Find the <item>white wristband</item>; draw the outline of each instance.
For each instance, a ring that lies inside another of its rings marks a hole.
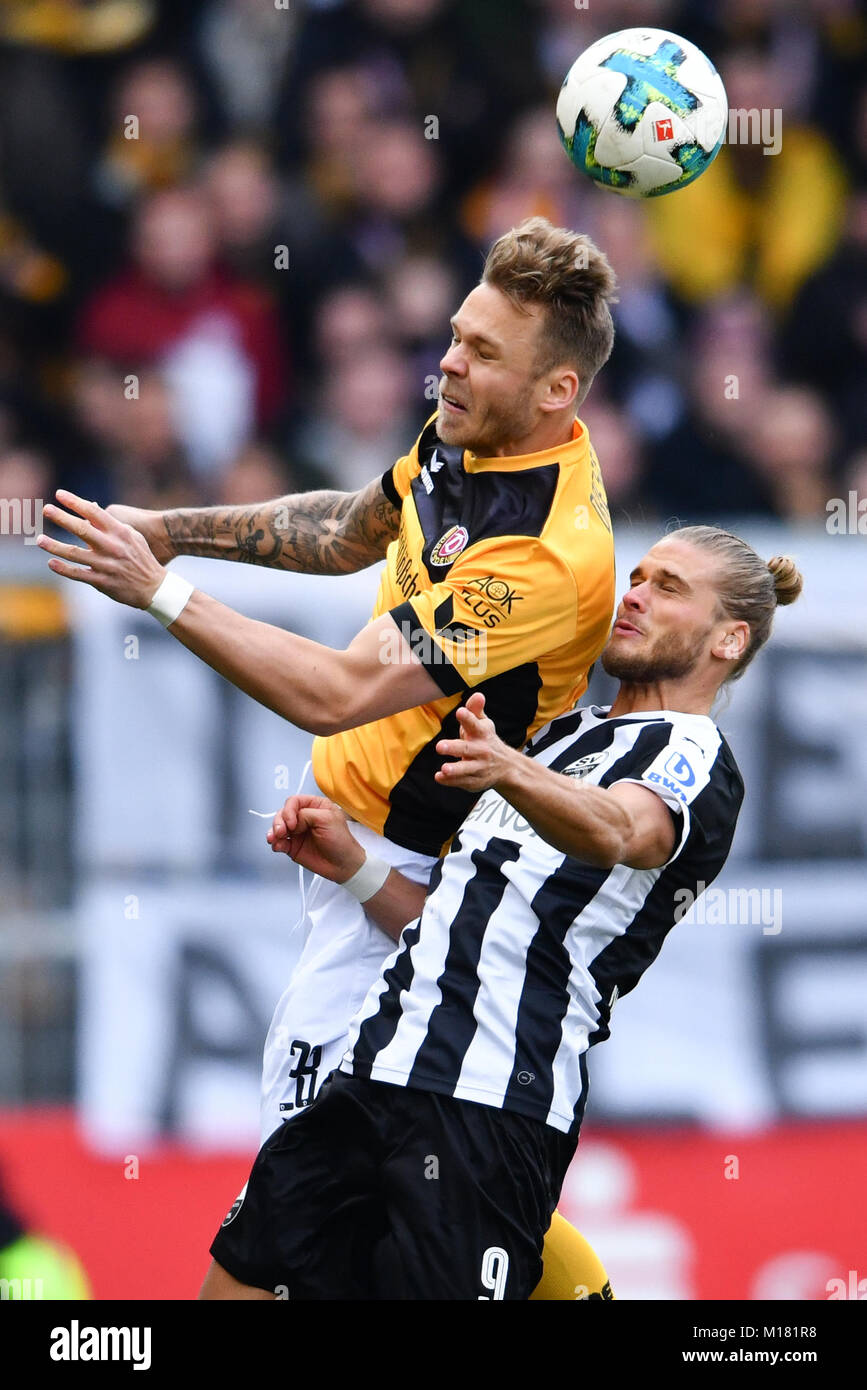
[[[392,867],[383,860],[375,857],[367,856],[364,862],[357,872],[349,879],[340,885],[354,896],[360,903],[364,903],[374,896],[384,885]]]
[[[194,591],[194,586],[176,573],[168,573],[156,591],[146,611],[158,619],[165,627],[169,627],[179,616]]]

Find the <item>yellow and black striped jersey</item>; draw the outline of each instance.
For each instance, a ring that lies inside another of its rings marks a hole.
[[[460,734],[454,711],[474,689],[482,692],[500,738],[520,748],[537,729],[573,705],[586,688],[588,671],[608,639],[614,604],[614,547],[602,475],[585,426],[576,419],[571,442],[525,456],[485,458],[439,441],[432,418],[411,451],[383,475],[383,491],[402,512],[398,537],[390,546],[372,618],[389,613],[395,622],[396,660],[402,636],[442,690],[443,698],[313,742],[313,771],[319,787],[351,817],[406,848],[439,856],[478,797],[433,780],[442,759],[435,751],[436,741]]]

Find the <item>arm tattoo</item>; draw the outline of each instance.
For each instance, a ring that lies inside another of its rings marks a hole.
[[[163,512],[163,519],[175,555],[195,555],[263,565],[311,574],[336,575],[358,572],[383,558],[399,527],[400,513],[383,493],[379,480],[375,480],[356,494],[322,490],[292,495],[248,507],[187,509]]]

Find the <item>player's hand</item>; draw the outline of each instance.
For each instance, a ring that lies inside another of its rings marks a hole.
[[[276,814],[266,838],[274,852],[285,853],[303,867],[336,883],[344,883],[364,864],[365,853],[349,829],[346,816],[340,808],[326,798],[309,795],[294,795],[287,799],[281,811]]]
[[[468,698],[466,706],[458,707],[457,716],[460,727],[460,738],[456,740],[440,739],[436,745],[436,753],[459,760],[445,764],[435,773],[435,780],[444,785],[453,785],[469,791],[482,791],[494,786],[504,776],[515,757],[515,751],[498,738],[493,721],[484,715],[485,697],[477,691]]]
[[[69,544],[41,534],[36,543],[51,555],[48,567],[65,578],[89,584],[116,601],[135,608],[146,609],[165,576],[165,570],[152,553],[143,536],[94,502],[83,499],[68,491],[58,490],[56,496],[68,510],[49,504],[44,507],[44,517],[79,539],[84,545]]]
[[[108,515],[131,527],[144,537],[154,557],[163,565],[167,564],[176,554],[163,517],[163,512],[144,509],[118,504],[111,504],[106,510]]]

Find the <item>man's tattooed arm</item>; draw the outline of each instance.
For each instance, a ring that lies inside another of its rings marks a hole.
[[[399,530],[400,514],[383,492],[379,479],[358,492],[314,491],[284,497],[245,507],[220,507],[172,510],[161,513],[112,506],[111,511],[143,533],[155,555],[164,563],[177,555],[193,555],[267,566],[312,574],[335,575],[354,573],[380,561]]]

